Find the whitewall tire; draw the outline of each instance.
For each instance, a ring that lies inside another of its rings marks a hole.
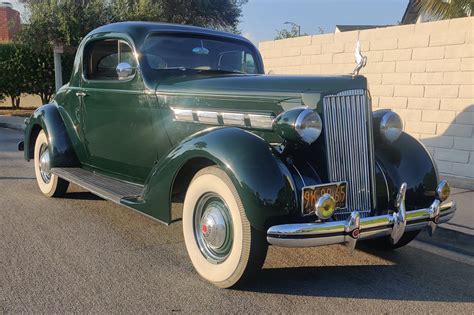
[[[205,279],[219,287],[226,288],[236,285],[262,266],[267,252],[268,245],[263,235],[252,228],[248,220],[240,198],[231,180],[224,171],[217,167],[212,166],[200,170],[194,177],[186,193],[183,210],[183,231],[186,248],[193,264],[198,273]]]
[[[65,180],[58,177],[58,176],[51,173],[50,158],[49,144],[48,139],[45,132],[41,130],[38,135],[36,139],[34,150],[34,163],[35,173],[38,185],[40,189],[43,194],[49,197],[57,197],[63,195],[67,190],[69,183]]]

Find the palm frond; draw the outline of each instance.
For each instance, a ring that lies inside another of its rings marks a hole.
[[[415,5],[420,11],[442,19],[447,19],[471,16],[473,15],[474,4],[474,0],[415,0]]]

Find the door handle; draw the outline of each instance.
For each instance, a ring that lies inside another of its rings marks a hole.
[[[78,92],[76,92],[76,96],[80,97],[84,97],[88,95],[89,94],[84,93],[86,92],[80,91]]]

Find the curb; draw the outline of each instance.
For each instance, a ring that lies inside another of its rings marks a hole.
[[[25,126],[20,124],[11,123],[5,122],[0,122],[0,128],[7,128],[16,130],[23,131],[25,130]]]

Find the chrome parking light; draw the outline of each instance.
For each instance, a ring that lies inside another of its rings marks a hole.
[[[450,194],[450,187],[447,181],[445,180],[441,180],[436,189],[437,196],[441,202],[442,202],[448,199]]]
[[[329,219],[333,214],[335,210],[336,204],[335,200],[334,199],[331,195],[326,193],[317,200],[315,206],[316,215],[321,219]]]

